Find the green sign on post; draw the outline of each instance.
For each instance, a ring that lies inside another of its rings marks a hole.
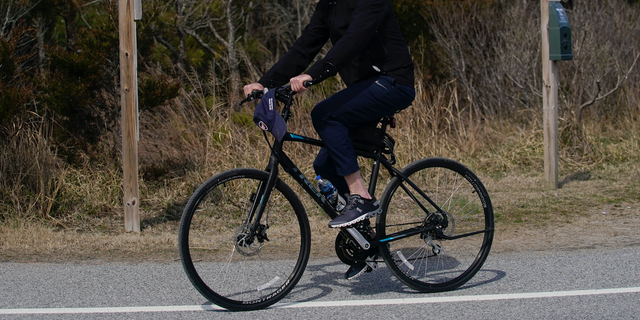
[[[567,15],[562,5],[559,1],[549,1],[549,56],[550,60],[558,61],[559,60],[572,60],[573,58],[571,41],[571,29]]]

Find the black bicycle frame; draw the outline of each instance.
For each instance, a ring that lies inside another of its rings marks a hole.
[[[319,147],[325,147],[324,142],[320,140],[287,132],[281,141],[274,140],[271,150],[270,161],[265,170],[270,174],[266,184],[259,186],[257,194],[261,198],[254,210],[249,210],[257,215],[253,226],[252,231],[256,230],[267,202],[278,178],[280,166],[294,179],[325,212],[332,219],[336,217],[337,213],[333,207],[313,184],[306,177],[286,154],[282,149],[284,142],[299,142]],[[392,166],[384,156],[379,152],[369,152],[356,150],[357,155],[374,160],[368,191],[373,195],[375,190],[379,171],[381,163],[387,169],[392,176],[397,176],[406,181],[426,199],[438,210],[437,205],[430,200],[420,189],[411,182],[407,180],[401,172]],[[420,228],[418,232],[412,234],[409,229],[401,235],[397,235],[389,240],[394,239],[399,239],[429,230],[430,229]],[[416,202],[420,203],[411,192],[410,193],[406,186],[402,185],[405,190]],[[248,220],[252,219],[254,215],[250,213]],[[428,211],[421,203],[422,210]],[[406,234],[408,230],[410,233]]]
[[[294,179],[325,212],[332,219],[337,216],[337,212],[320,192],[314,186],[283,151],[283,142],[299,142],[320,147],[325,147],[325,143],[320,140],[287,132],[281,141],[275,139],[271,149],[270,161],[265,170],[270,173],[266,185],[260,184],[256,193],[260,198],[259,202],[253,201],[253,206],[249,212],[246,223],[250,222],[255,216],[254,222],[251,227],[251,235],[254,235],[259,225],[264,209],[278,178],[280,166]],[[436,212],[443,212],[439,206],[434,202],[416,185],[400,171],[394,167],[382,153],[383,147],[378,147],[376,151],[370,152],[356,149],[356,155],[374,160],[368,190],[372,196],[375,192],[380,165],[384,166],[392,177],[401,179],[400,186],[420,207],[428,216],[430,212],[413,193],[409,187],[415,191],[433,207]],[[486,232],[486,230],[450,237],[443,234],[440,225],[427,227],[423,225],[386,236],[382,239],[377,239],[370,242],[371,247],[374,248],[383,243],[408,237],[435,229],[441,238],[451,240]],[[287,120],[291,117],[290,108],[292,101],[292,95],[278,96],[276,93],[276,98],[285,104],[282,113],[283,119]],[[383,122],[382,135],[384,136],[388,123]],[[447,217],[443,214],[443,225],[448,225]],[[267,141],[267,135],[263,132]]]

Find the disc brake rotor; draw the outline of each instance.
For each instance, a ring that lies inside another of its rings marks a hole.
[[[249,227],[247,226],[240,226],[236,231],[236,236],[235,247],[238,252],[244,256],[253,256],[259,253],[262,247],[262,243],[261,243],[255,239],[251,239]]]
[[[446,236],[450,237],[454,235],[455,231],[455,220],[452,214],[446,211],[444,213],[446,216],[448,223],[447,227],[442,229],[442,233]]]

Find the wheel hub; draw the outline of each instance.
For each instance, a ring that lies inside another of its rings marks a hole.
[[[441,244],[436,243],[437,240],[442,240],[442,235],[448,237],[453,236],[455,228],[455,219],[449,212],[443,211],[445,212],[436,212],[425,219],[424,226],[427,227],[435,227],[435,229],[422,233],[420,237],[424,240],[425,244],[430,247],[433,254],[437,255],[441,254],[443,249]]]
[[[236,234],[235,248],[238,252],[244,256],[253,256],[259,253],[262,247],[263,241],[256,241],[255,237],[251,237],[250,226],[242,226],[237,229]],[[266,234],[264,237],[266,238]]]

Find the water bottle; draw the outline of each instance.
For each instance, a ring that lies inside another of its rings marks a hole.
[[[336,188],[332,184],[329,180],[321,178],[322,177],[318,175],[316,178],[319,190],[326,198],[331,206],[332,206],[339,212],[343,210],[346,204],[346,202],[342,196],[340,196]]]

